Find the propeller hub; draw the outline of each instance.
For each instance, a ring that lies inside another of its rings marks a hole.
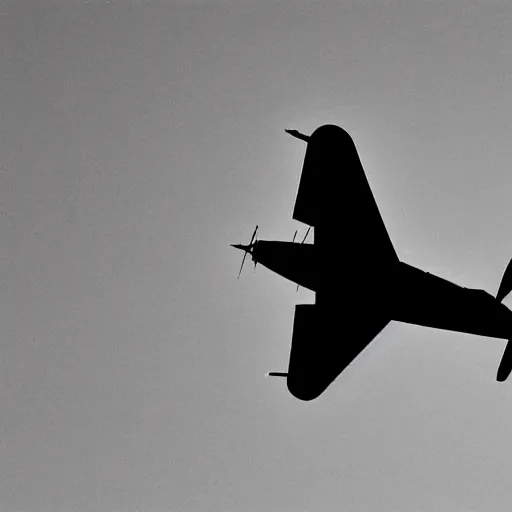
[[[252,254],[252,249],[254,244],[249,245],[237,244],[231,244],[231,246],[244,251],[247,253]]]
[[[234,247],[238,249],[243,250],[245,254],[244,255],[238,276],[239,279],[247,254],[249,254],[253,255],[253,249],[257,241],[255,242],[256,235],[258,228],[257,224],[256,227],[253,233],[249,244],[248,245],[238,244],[230,244]],[[254,261],[254,256],[253,259]]]

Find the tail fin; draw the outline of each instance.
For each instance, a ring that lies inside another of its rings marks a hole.
[[[497,374],[497,381],[501,382],[505,381],[510,374],[512,370],[512,341],[509,340],[506,347],[499,366]]]
[[[512,258],[507,266],[502,278],[496,297],[499,302],[502,302],[505,297],[512,291]]]

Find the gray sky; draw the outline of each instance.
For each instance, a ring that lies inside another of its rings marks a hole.
[[[247,241],[256,223],[262,239],[290,239],[299,226],[291,217],[305,146],[283,133],[286,127],[309,133],[322,123],[338,123],[352,134],[397,252],[406,261],[464,285],[495,291],[512,251],[512,103],[510,99],[512,62],[512,7],[505,1],[346,2],[124,1],[23,0],[0,2],[0,511],[196,512],[417,511],[508,511],[512,502],[512,382],[494,382],[503,341],[395,324],[390,324],[365,353],[316,402],[304,404],[289,395],[282,380],[263,378],[266,371],[287,369],[294,304],[313,301],[312,295],[264,269],[247,267],[237,282],[240,254],[228,245]],[[343,240],[343,225],[357,220],[340,218],[338,239]],[[340,190],[340,202],[351,190]]]

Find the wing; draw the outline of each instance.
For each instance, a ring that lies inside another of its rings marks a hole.
[[[330,252],[334,240],[342,244],[343,252],[355,254],[357,260],[371,260],[394,264],[398,259],[367,180],[352,138],[342,128],[332,125],[324,125],[316,130],[310,137],[305,157],[293,214],[293,219],[315,227],[315,244],[320,243],[319,252]]]
[[[304,400],[311,400],[318,397],[374,338],[389,322],[388,318],[375,313],[366,315],[355,305],[336,311],[323,308],[317,305],[296,305],[291,351],[287,379],[288,390],[297,398]]]
[[[399,262],[367,180],[353,141],[346,131],[336,126],[326,125],[315,130],[309,140],[292,218],[315,227],[316,288],[316,304],[296,306],[287,383],[291,393],[302,400],[311,400],[319,396],[390,321],[391,315],[386,305],[384,279]]]
[[[326,125],[317,129],[311,136],[309,141],[293,214],[293,218],[315,227],[314,238],[316,273],[316,304],[296,306],[287,383],[291,393],[299,399],[310,400],[320,395],[330,384],[390,321],[391,317],[386,300],[386,280],[399,262],[367,180],[354,144],[350,136],[338,126]]]

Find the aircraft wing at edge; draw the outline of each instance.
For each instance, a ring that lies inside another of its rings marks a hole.
[[[307,401],[317,398],[360,353],[388,323],[389,319],[376,315],[372,312],[365,315],[362,310],[355,311],[348,308],[344,311],[335,311],[331,308],[327,309],[317,305],[303,304],[296,306],[291,349],[287,380],[288,389],[296,398]]]

